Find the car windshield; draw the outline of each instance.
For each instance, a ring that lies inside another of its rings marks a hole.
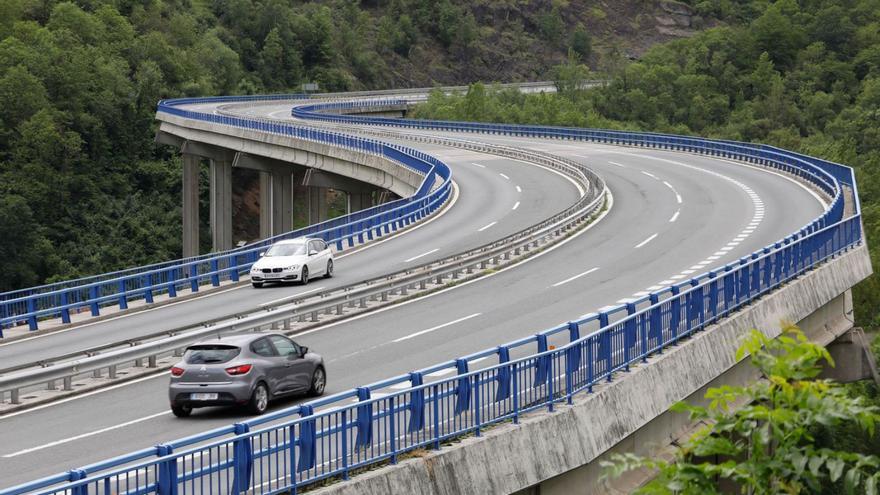
[[[287,243],[285,244],[275,244],[263,255],[267,257],[278,256],[292,256],[306,254],[306,247],[305,243]]]
[[[224,363],[229,361],[235,357],[240,353],[240,348],[235,346],[223,345],[204,345],[192,346],[187,349],[184,355],[184,361],[189,364],[211,364]]]

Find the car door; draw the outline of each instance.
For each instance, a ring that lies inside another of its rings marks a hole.
[[[313,274],[316,276],[324,273],[326,266],[325,262],[322,262],[321,257],[321,252],[319,244],[320,241],[314,240],[310,240],[308,246],[308,252],[307,250],[308,257],[309,273]],[[316,250],[318,254],[312,255],[311,253],[315,252]]]
[[[301,356],[301,352],[299,346],[289,339],[280,335],[272,335],[268,337],[272,342],[281,357],[286,360],[286,382],[289,385],[285,392],[303,392],[307,390],[310,385],[312,369],[310,363]]]
[[[288,377],[287,362],[286,358],[282,357],[269,339],[265,337],[251,343],[250,347],[252,352],[260,357],[264,367],[263,373],[268,382],[270,393],[275,394],[282,392],[291,386],[287,383]]]
[[[326,271],[326,268],[328,263],[331,258],[331,250],[329,245],[322,240],[318,241],[321,260],[322,265]]]

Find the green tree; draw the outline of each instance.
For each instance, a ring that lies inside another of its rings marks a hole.
[[[590,36],[583,24],[579,23],[573,32],[571,37],[570,48],[572,50],[578,55],[581,60],[586,61],[590,56],[592,48],[592,41]]]
[[[865,398],[848,396],[845,388],[828,380],[817,380],[823,361],[833,366],[833,361],[825,348],[809,341],[796,327],[790,326],[775,340],[756,330],[751,331],[736,355],[738,361],[749,355],[752,363],[765,378],[747,386],[725,386],[709,389],[706,395],[709,405],[705,407],[677,403],[672,410],[688,413],[692,421],[704,423],[676,452],[674,459],[668,462],[629,454],[611,456],[614,462],[603,462],[608,476],[617,476],[631,469],[647,468],[656,472],[658,476],[636,492],[646,494],[717,494],[720,479],[739,485],[742,492],[756,495],[818,493],[825,483],[842,480],[847,494],[862,493],[875,495],[880,481],[880,457],[816,446],[814,433],[818,430],[849,423],[857,425],[865,434],[873,436],[880,414],[877,407],[866,404]]]
[[[581,64],[576,53],[570,49],[566,63],[554,67],[553,72],[553,78],[558,92],[564,96],[572,97],[577,92],[583,90],[585,82],[589,79],[590,73],[589,68]]]

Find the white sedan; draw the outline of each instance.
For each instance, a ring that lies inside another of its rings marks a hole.
[[[298,281],[304,285],[308,283],[309,279],[321,275],[328,279],[333,273],[333,258],[331,250],[324,240],[317,238],[299,238],[297,239],[280,241],[272,245],[251,268],[250,274],[253,287],[260,288],[267,282],[277,282]]]

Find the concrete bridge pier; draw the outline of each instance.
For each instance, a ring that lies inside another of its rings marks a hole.
[[[183,154],[182,201],[182,216],[183,238],[182,253],[184,258],[192,257],[199,255],[199,185],[201,158],[191,154]]]
[[[224,251],[232,248],[232,161],[212,159],[210,163],[210,222],[212,233],[212,251]]]
[[[322,222],[329,219],[329,215],[328,194],[329,188],[312,186],[307,188],[308,194],[308,222],[310,225]]]

